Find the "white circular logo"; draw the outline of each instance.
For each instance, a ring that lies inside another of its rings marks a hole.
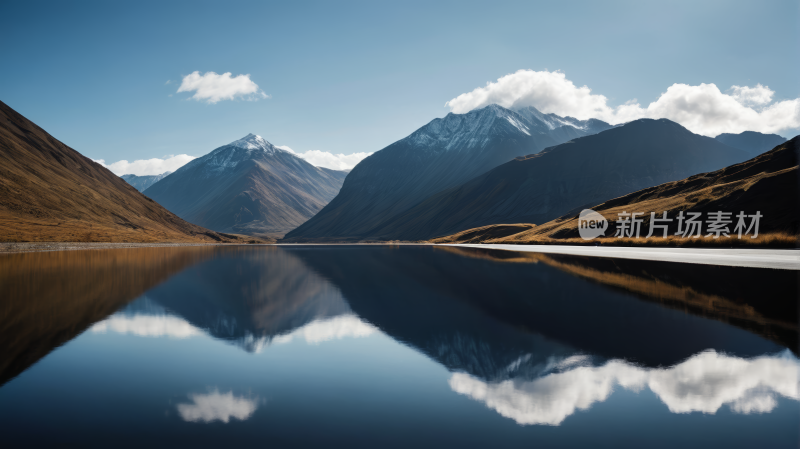
[[[580,212],[578,223],[579,232],[582,239],[586,240],[590,240],[602,235],[603,235],[608,227],[608,222],[602,215],[590,209],[585,209]]]

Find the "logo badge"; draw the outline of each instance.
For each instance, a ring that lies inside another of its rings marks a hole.
[[[591,240],[604,234],[608,227],[608,222],[602,215],[590,209],[585,209],[580,212],[578,223],[579,233],[582,239],[587,240]]]

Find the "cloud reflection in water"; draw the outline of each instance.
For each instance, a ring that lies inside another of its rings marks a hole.
[[[178,413],[184,421],[209,423],[217,420],[227,423],[233,418],[240,420],[246,420],[253,414],[258,407],[258,400],[234,396],[232,392],[222,393],[216,390],[207,394],[193,394],[189,396],[193,403],[182,403],[177,405]]]
[[[699,412],[713,414],[724,405],[728,405],[733,412],[745,414],[771,412],[777,404],[776,394],[800,401],[800,361],[787,351],[778,356],[768,356],[746,359],[719,354],[714,351],[707,351],[696,355],[673,367],[652,369],[642,368],[620,360],[613,360],[599,367],[585,365],[546,375],[533,381],[510,380],[497,383],[488,383],[464,373],[455,373],[448,382],[452,390],[484,403],[490,408],[522,425],[535,424],[558,425],[578,409],[585,410],[595,403],[607,400],[615,385],[637,392],[647,387],[657,395],[673,413]]]
[[[149,315],[141,314],[131,315],[117,314],[95,324],[91,327],[91,331],[95,333],[103,333],[110,331],[122,334],[131,334],[146,337],[159,337],[186,338],[201,335],[202,331],[185,320],[179,317],[168,315]]]
[[[277,344],[290,342],[295,338],[302,338],[306,343],[313,344],[318,344],[322,342],[349,337],[359,338],[369,336],[378,331],[376,327],[359,319],[357,316],[350,314],[346,314],[324,319],[319,319],[298,328],[289,333],[277,336],[272,341]]]

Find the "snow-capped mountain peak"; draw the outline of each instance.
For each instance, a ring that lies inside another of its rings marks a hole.
[[[248,150],[262,150],[266,152],[286,151],[273,145],[260,136],[251,133],[246,136],[229,144],[231,146]]]

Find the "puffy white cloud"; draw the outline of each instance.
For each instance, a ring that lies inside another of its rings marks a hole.
[[[509,108],[532,106],[543,112],[575,117],[581,119],[596,118],[615,124],[642,118],[666,118],[677,122],[696,133],[711,136],[726,132],[737,133],[748,130],[769,133],[775,133],[785,130],[800,128],[800,99],[772,102],[774,92],[767,87],[758,84],[754,87],[733,86],[727,94],[720,91],[716,84],[701,84],[697,86],[682,84],[673,84],[655,101],[644,107],[634,99],[616,107],[609,106],[607,96],[593,93],[588,86],[578,87],[561,72],[520,70],[474,90],[460,95],[446,103],[454,113],[462,113],[494,103]]]
[[[502,415],[524,425],[531,424],[558,425],[578,409],[587,409],[593,404],[607,399],[616,385],[636,392],[647,387],[657,395],[673,413],[699,412],[712,414],[727,404],[734,413],[769,413],[777,404],[776,395],[800,401],[800,362],[788,352],[778,357],[766,356],[748,360],[708,351],[694,356],[671,368],[645,369],[616,359],[600,367],[580,366],[544,376],[532,381],[509,380],[495,383],[488,383],[463,373],[455,373],[448,382],[452,390],[482,402]]]
[[[115,174],[119,176],[126,174],[134,174],[139,176],[152,175],[158,175],[169,171],[173,172],[197,157],[185,154],[171,155],[163,159],[155,158],[130,162],[126,160],[121,160],[107,165],[103,159],[93,160],[107,168]]]
[[[301,338],[310,344],[318,344],[322,342],[349,337],[356,338],[369,336],[378,331],[376,327],[359,319],[356,315],[346,314],[326,319],[316,320],[297,329],[288,334],[277,336],[273,340],[274,343],[278,344],[291,342],[295,338]]]
[[[253,414],[258,407],[258,400],[235,396],[230,392],[223,394],[216,391],[206,394],[193,394],[189,396],[193,403],[182,403],[177,405],[177,409],[178,413],[184,421],[209,423],[217,420],[227,423],[233,418],[240,420],[246,420]]]
[[[364,152],[358,153],[353,153],[348,155],[342,154],[335,154],[318,150],[310,150],[304,153],[300,153],[296,152],[287,146],[276,146],[292,153],[306,160],[313,165],[336,170],[344,170],[354,168],[359,162],[373,153],[368,153]]]
[[[183,78],[180,86],[177,91],[178,93],[185,92],[195,92],[191,98],[200,101],[205,101],[211,104],[217,103],[222,100],[232,100],[238,97],[247,100],[257,100],[263,98],[270,98],[250,78],[250,74],[243,74],[233,77],[230,71],[221,75],[214,72],[207,72],[202,75],[197,70]]]
[[[110,331],[122,334],[131,334],[146,337],[159,337],[186,338],[201,335],[202,331],[181,318],[167,315],[147,315],[137,314],[132,316],[120,315],[114,315],[105,320],[99,322],[92,326],[91,331],[95,333],[104,333]]]

